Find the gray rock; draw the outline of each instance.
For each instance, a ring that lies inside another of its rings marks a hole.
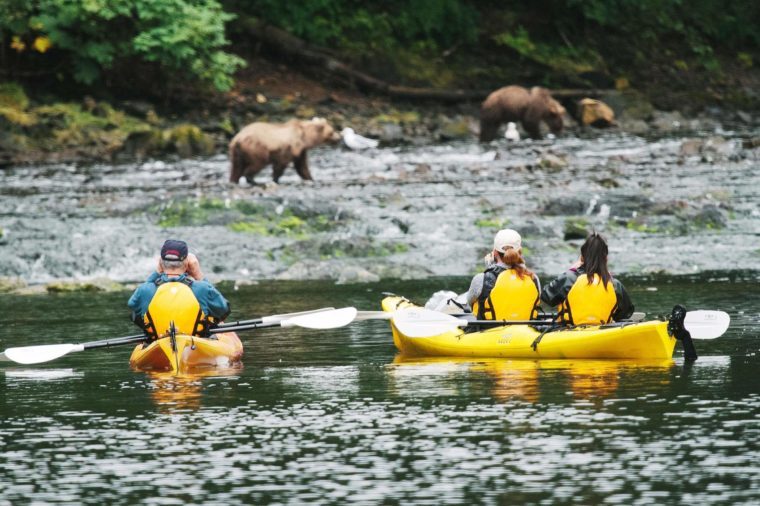
[[[752,124],[753,116],[750,114],[744,111],[737,111],[735,115],[739,118],[738,119],[747,124]]]
[[[551,153],[544,154],[538,161],[537,165],[542,168],[546,169],[550,171],[556,171],[565,167],[569,164],[566,159]]]
[[[380,281],[379,276],[361,267],[355,266],[346,266],[340,270],[336,284],[368,283]]]
[[[381,128],[379,136],[380,140],[384,143],[396,143],[401,142],[405,140],[404,130],[400,125],[392,123],[384,123]]]
[[[660,111],[655,111],[652,118],[651,123],[652,127],[661,132],[670,132],[678,130],[682,128],[684,124],[684,117],[677,111],[670,112]]]
[[[641,119],[621,118],[623,119],[618,120],[618,124],[621,130],[630,133],[634,135],[645,135],[649,133],[651,129],[648,123]]]
[[[588,207],[588,202],[577,198],[559,198],[550,201],[541,208],[540,213],[549,216],[578,215],[583,215]]]
[[[728,220],[724,211],[714,204],[707,204],[693,217],[693,221],[698,225],[708,228],[723,228],[727,226]]]

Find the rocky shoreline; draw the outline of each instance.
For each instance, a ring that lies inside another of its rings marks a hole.
[[[363,135],[379,139],[383,146],[415,145],[473,139],[479,131],[479,103],[465,103],[450,105],[395,103],[347,92],[338,92],[321,89],[309,93],[273,91],[267,96],[256,88],[244,88],[237,93],[200,99],[202,106],[177,114],[170,112],[165,114],[153,104],[141,101],[102,102],[87,96],[78,102],[35,104],[20,86],[13,83],[0,84],[0,166],[53,163],[126,163],[151,159],[172,160],[226,154],[228,141],[245,125],[254,121],[285,121],[292,118],[324,117],[337,129],[350,126]],[[751,127],[759,122],[757,116],[745,111],[732,111],[711,107],[693,116],[677,111],[659,111],[642,95],[632,90],[613,91],[598,97],[615,110],[616,122],[613,131],[642,136],[655,136]],[[570,115],[566,117],[567,131],[574,135],[596,135]],[[566,108],[575,115],[577,100],[565,100]]]

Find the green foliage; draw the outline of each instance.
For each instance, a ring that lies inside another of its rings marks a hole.
[[[308,2],[283,2],[279,0],[229,1],[224,3],[231,8],[263,19],[315,44],[340,49],[349,54],[365,57],[376,55],[386,55],[417,44],[418,49],[424,51],[446,49],[457,44],[475,42],[478,36],[478,10],[466,0],[397,0],[359,3],[354,0],[312,0]]]
[[[495,42],[508,46],[523,56],[538,62],[557,71],[572,73],[579,73],[598,69],[603,66],[603,60],[595,51],[585,48],[558,46],[554,44],[538,43],[532,41],[526,29],[521,26],[514,32],[507,32],[494,36]]]
[[[221,50],[227,44],[223,25],[234,17],[223,11],[217,0],[85,0],[76,2],[69,0],[41,0],[34,2],[8,0],[0,9],[0,31],[16,51],[18,58],[37,61],[41,65],[60,64],[78,82],[92,84],[103,77],[104,72],[120,67],[130,67],[134,61],[155,65],[162,77],[178,82],[188,79],[210,84],[220,90],[228,90],[232,85],[232,74],[244,61]]]

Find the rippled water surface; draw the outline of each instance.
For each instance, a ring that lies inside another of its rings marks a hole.
[[[651,315],[664,314],[678,301],[690,308],[725,309],[733,319],[728,334],[715,341],[697,341],[700,359],[692,365],[683,363],[679,346],[673,361],[551,361],[416,359],[397,357],[386,322],[362,322],[332,331],[270,330],[242,335],[246,349],[242,367],[203,376],[175,377],[130,371],[127,349],[90,350],[35,367],[2,365],[0,372],[0,504],[253,504],[268,503],[447,504],[464,503],[639,504],[690,503],[757,504],[760,500],[760,358],[760,310],[751,296],[760,280],[754,274],[720,276],[643,278],[625,279],[638,308]],[[106,295],[0,296],[0,349],[15,345],[81,341],[135,333],[126,318],[126,292]],[[382,291],[389,290],[422,300],[437,288],[463,289],[468,279],[448,278],[427,281],[338,286],[323,282],[266,282],[236,290],[223,285],[235,308],[234,317],[279,313],[314,307],[351,305],[377,310]]]

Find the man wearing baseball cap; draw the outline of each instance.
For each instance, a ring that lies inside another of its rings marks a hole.
[[[486,268],[484,272],[476,275],[472,280],[467,296],[467,300],[478,319],[507,320],[526,320],[536,318],[539,305],[540,282],[537,276],[525,266],[525,262],[522,256],[522,246],[520,233],[512,229],[502,229],[494,237],[493,250],[486,257]]]
[[[172,322],[179,333],[191,335],[204,335],[210,327],[221,321],[230,314],[230,304],[217,289],[203,277],[197,257],[188,251],[188,246],[184,241],[169,239],[162,245],[157,271],[151,274],[145,282],[137,288],[129,300],[128,305],[132,312],[132,320],[154,338],[166,335]]]

